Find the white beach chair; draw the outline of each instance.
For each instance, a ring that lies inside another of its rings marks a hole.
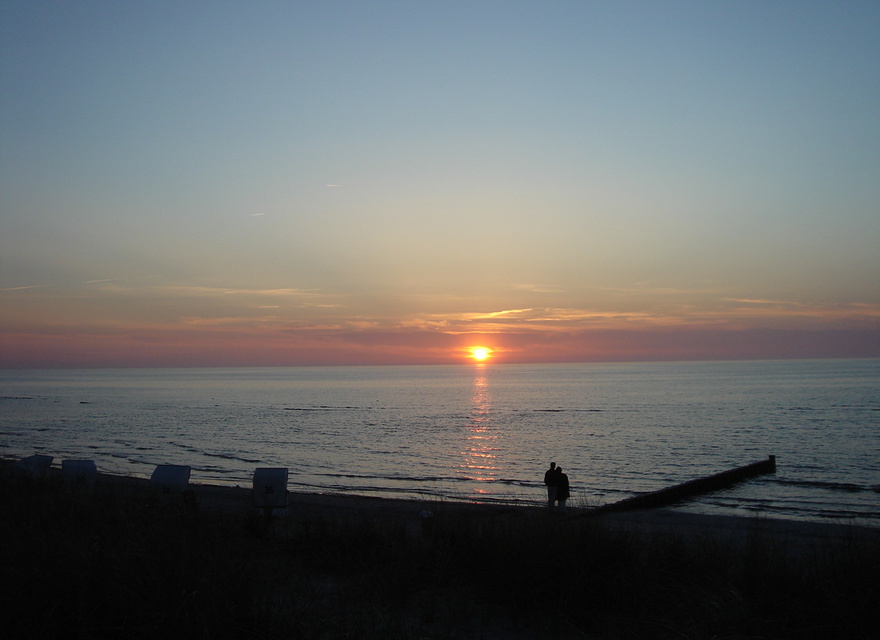
[[[62,475],[67,483],[72,486],[86,488],[88,489],[93,488],[97,479],[97,468],[94,460],[62,460]]]
[[[42,480],[47,479],[54,457],[46,455],[36,454],[20,459],[15,465],[17,470],[25,477],[35,480]]]
[[[189,483],[191,472],[191,467],[180,465],[158,465],[151,476],[151,486],[164,495],[169,496],[183,495],[189,488]]]
[[[260,514],[267,516],[276,515],[287,515],[288,495],[287,487],[288,475],[288,468],[258,468],[254,470],[253,481],[253,498],[254,506]]]

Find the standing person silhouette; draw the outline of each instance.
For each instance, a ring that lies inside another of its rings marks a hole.
[[[557,497],[557,479],[556,463],[551,461],[549,469],[544,473],[544,483],[547,487],[548,509],[552,510],[554,508]]]
[[[566,501],[570,496],[570,488],[568,476],[563,471],[561,467],[556,467],[556,474],[557,485],[556,490],[556,498],[559,504],[560,511],[566,511]]]

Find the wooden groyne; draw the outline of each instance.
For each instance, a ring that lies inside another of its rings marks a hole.
[[[767,459],[705,477],[692,480],[661,490],[628,498],[615,503],[604,505],[590,511],[587,515],[594,515],[611,512],[639,509],[662,507],[696,495],[707,493],[725,488],[743,480],[765,474],[774,473],[776,469],[776,457],[772,455]]]

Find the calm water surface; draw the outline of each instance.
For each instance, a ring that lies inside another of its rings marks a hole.
[[[543,499],[542,473],[551,459],[563,466],[572,481],[574,505],[586,506],[606,503],[777,455],[778,472],[680,506],[691,511],[810,519],[852,517],[880,525],[880,360],[685,363],[367,367],[46,371],[0,371],[0,456],[19,457],[39,452],[63,458],[92,458],[103,471],[147,477],[160,462],[193,466],[193,482],[248,485],[255,466],[289,467],[292,490],[538,504]]]

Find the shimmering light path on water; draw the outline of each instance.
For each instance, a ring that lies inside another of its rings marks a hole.
[[[0,454],[12,458],[39,452],[62,458],[93,458],[104,471],[147,476],[159,462],[192,465],[193,481],[248,485],[255,466],[288,466],[293,490],[539,504],[543,497],[542,474],[550,459],[560,463],[571,478],[575,505],[602,504],[777,455],[778,472],[700,499],[684,507],[714,513],[752,513],[801,518],[857,516],[880,520],[880,360],[689,363],[368,367],[164,370],[30,371],[0,372]]]

